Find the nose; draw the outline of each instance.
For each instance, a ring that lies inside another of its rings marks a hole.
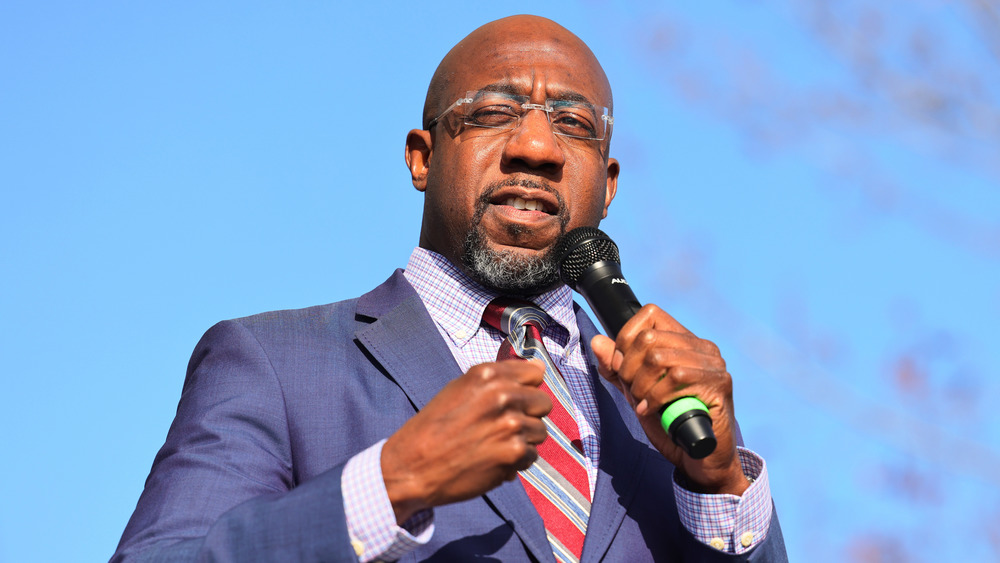
[[[565,156],[561,143],[552,131],[547,113],[541,110],[531,109],[525,113],[504,146],[502,161],[504,165],[514,167],[520,165],[525,167],[550,173],[560,171],[565,162]]]

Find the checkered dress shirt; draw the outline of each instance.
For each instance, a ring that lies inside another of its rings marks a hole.
[[[497,296],[473,281],[440,255],[418,247],[412,253],[404,274],[421,299],[463,372],[477,364],[495,361],[504,334],[481,323],[486,305]],[[382,479],[380,464],[382,440],[349,461],[341,478],[349,533],[361,561],[393,560],[428,541],[433,533],[432,510],[418,513],[401,527],[397,525]],[[741,448],[739,452],[745,475],[754,480],[744,495],[700,495],[686,490],[675,481],[674,486],[680,520],[696,538],[723,551],[741,553],[753,547],[765,537],[770,521],[772,507],[764,460],[751,451]],[[580,335],[573,307],[571,290],[564,285],[554,290],[535,297],[531,300],[554,320],[543,333],[544,345],[565,379],[574,403],[573,415],[577,422],[584,448],[591,495],[593,496],[599,461],[599,419],[588,367],[580,345]]]

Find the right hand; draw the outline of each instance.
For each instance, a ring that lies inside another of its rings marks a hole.
[[[516,477],[518,471],[528,468],[537,458],[537,447],[547,436],[542,418],[553,408],[549,395],[537,387],[543,382],[544,364],[540,361],[508,360],[474,366],[466,373],[449,383],[421,410],[388,439],[382,448],[381,465],[386,489],[398,522],[402,523],[419,510],[474,498]]]

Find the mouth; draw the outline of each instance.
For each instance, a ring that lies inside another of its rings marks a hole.
[[[481,231],[485,239],[497,245],[520,253],[529,250],[537,251],[552,245],[554,241],[564,229],[569,220],[569,210],[559,192],[547,184],[530,179],[513,179],[491,185],[481,197],[473,222]]]
[[[539,199],[527,199],[515,196],[509,197],[499,203],[495,202],[494,205],[503,205],[512,207],[518,210],[534,211],[541,212],[550,215],[555,215],[556,211],[551,205],[544,201]]]
[[[503,208],[499,209],[514,216],[545,218],[545,216],[560,216],[564,210],[564,204],[559,193],[548,185],[530,180],[522,180],[502,184],[494,187],[485,194],[485,199],[488,204]]]

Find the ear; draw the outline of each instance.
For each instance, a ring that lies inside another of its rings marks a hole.
[[[608,158],[606,188],[605,202],[602,217],[602,219],[607,217],[608,209],[617,192],[617,182],[620,169],[618,161],[613,158]]]
[[[407,166],[411,172],[412,183],[417,190],[423,192],[426,188],[426,183],[433,142],[430,131],[414,129],[407,134],[405,150],[405,159]]]

